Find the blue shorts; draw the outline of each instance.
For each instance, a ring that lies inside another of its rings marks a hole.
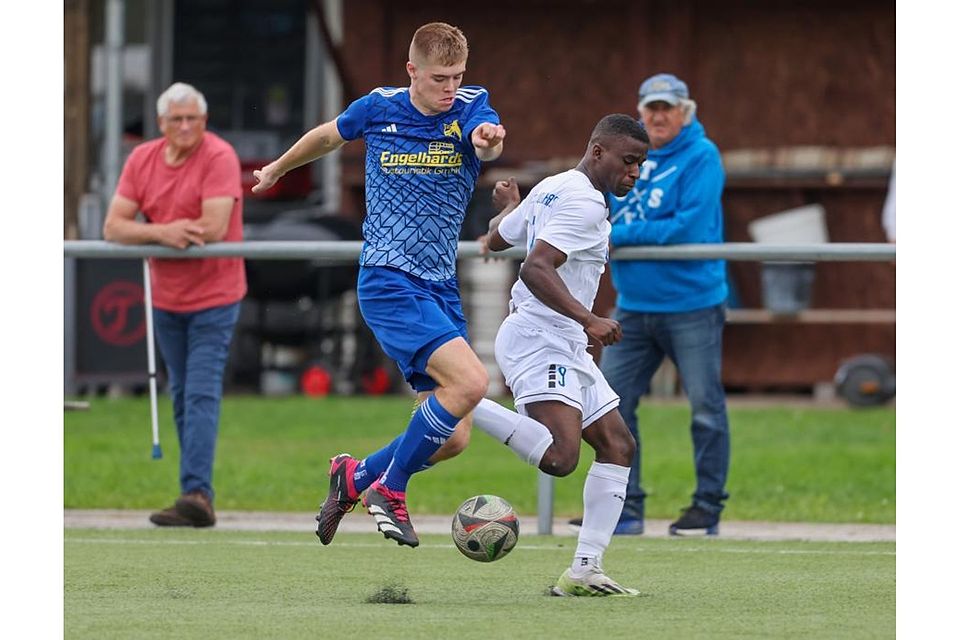
[[[434,281],[425,280],[394,268],[377,266],[369,267],[360,266],[357,291],[361,314],[385,353],[396,362],[408,383],[418,392],[432,390],[438,385],[426,372],[427,361],[438,347],[458,337],[468,340],[466,320],[462,310],[457,279]]]

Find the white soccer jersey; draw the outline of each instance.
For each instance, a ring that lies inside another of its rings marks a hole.
[[[542,240],[567,255],[567,261],[556,270],[571,294],[587,309],[592,309],[601,276],[608,258],[608,240],[610,229],[604,197],[590,182],[586,175],[578,170],[573,169],[544,179],[536,185],[518,207],[500,222],[498,229],[502,238],[515,247],[525,244],[529,252],[537,240]],[[523,317],[544,328],[551,328],[576,341],[586,343],[586,334],[579,323],[551,309],[538,300],[519,278],[511,290],[511,309]]]

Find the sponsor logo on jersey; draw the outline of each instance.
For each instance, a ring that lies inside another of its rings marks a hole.
[[[392,173],[414,172],[425,173],[444,173],[459,170],[463,162],[462,153],[457,152],[453,143],[445,141],[431,141],[428,145],[427,150],[413,153],[399,153],[388,151],[382,151],[379,158],[382,171]]]
[[[558,194],[548,193],[542,193],[537,197],[536,202],[545,206],[550,207],[558,197]]]
[[[433,154],[451,154],[455,153],[455,148],[453,144],[445,141],[431,141],[428,146],[428,153]]]

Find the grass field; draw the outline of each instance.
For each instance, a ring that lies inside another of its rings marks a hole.
[[[396,638],[697,638],[878,638],[895,637],[896,555],[895,543],[821,543],[615,537],[605,557],[605,568],[623,584],[641,589],[642,597],[586,600],[549,597],[545,592],[571,560],[576,538],[522,534],[518,547],[504,560],[486,566],[461,557],[447,535],[423,534],[418,549],[399,548],[376,534],[342,532],[325,548],[309,533],[202,530],[64,530],[64,636],[72,638],[329,638],[354,636]],[[890,410],[731,408],[733,448],[726,518],[744,520],[893,523],[895,519],[895,411]],[[408,398],[291,398],[227,397],[224,402],[215,478],[218,508],[311,512],[326,492],[327,457],[344,450],[363,456],[399,433],[412,404]],[[151,461],[147,399],[94,400],[89,411],[64,413],[64,507],[153,509],[169,504],[177,492],[177,450],[168,400],[161,397],[160,412],[164,460]],[[459,458],[413,478],[409,502],[413,513],[451,513],[466,496],[493,492],[509,499],[523,515],[536,513],[536,474],[502,446],[478,431],[469,449]],[[671,518],[689,501],[693,478],[687,406],[647,404],[641,410],[648,517]],[[580,514],[586,450],[577,473],[556,483],[555,513]],[[410,604],[383,604],[384,594],[411,600]]]
[[[674,540],[615,537],[604,564],[616,579],[643,592],[638,598],[568,599],[546,596],[546,590],[570,562],[576,539],[522,535],[517,548],[499,563],[479,564],[460,556],[447,536],[425,535],[419,549],[400,548],[375,534],[340,534],[330,547],[322,547],[311,534],[173,530],[100,531],[66,530],[64,542],[64,638],[308,638],[363,637],[402,638],[815,638],[882,638],[895,636],[895,552],[893,543],[771,543],[696,539]],[[383,588],[407,596],[413,604],[367,603]]]
[[[723,517],[736,520],[895,523],[895,411],[889,408],[866,410],[803,408],[731,408],[732,458],[728,489],[732,496]],[[327,458],[342,451],[364,456],[400,433],[412,405],[410,398],[303,398],[228,397],[224,400],[214,482],[218,509],[297,511],[313,511],[326,491]],[[177,493],[178,452],[168,398],[161,396],[159,404],[163,460],[150,460],[149,401],[145,398],[93,400],[89,411],[64,413],[64,506],[71,508],[125,508],[154,509],[169,505]],[[412,513],[451,513],[464,498],[479,493],[504,495],[522,515],[536,513],[536,474],[504,447],[477,430],[469,449],[455,460],[413,477],[409,505]],[[648,491],[647,517],[673,519],[689,501],[694,485],[688,409],[684,404],[661,405],[646,403],[641,407],[644,488]],[[591,454],[585,446],[578,471],[556,483],[555,514],[562,516],[580,514],[582,485]]]

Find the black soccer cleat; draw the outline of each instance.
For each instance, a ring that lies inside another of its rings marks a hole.
[[[360,462],[348,454],[343,453],[332,458],[329,472],[330,480],[329,493],[316,517],[317,525],[316,534],[322,544],[327,545],[331,542],[344,515],[353,510],[360,498],[359,492],[356,491],[353,480],[353,473]]]
[[[669,533],[674,536],[694,534],[718,535],[719,529],[718,527],[720,518],[719,513],[713,513],[695,504],[683,510],[681,517],[669,525]]]
[[[393,491],[382,485],[377,481],[370,486],[365,495],[363,503],[370,515],[374,517],[379,531],[383,534],[385,538],[394,540],[400,545],[415,547],[419,546],[419,540],[410,521],[406,505],[404,492]]]

